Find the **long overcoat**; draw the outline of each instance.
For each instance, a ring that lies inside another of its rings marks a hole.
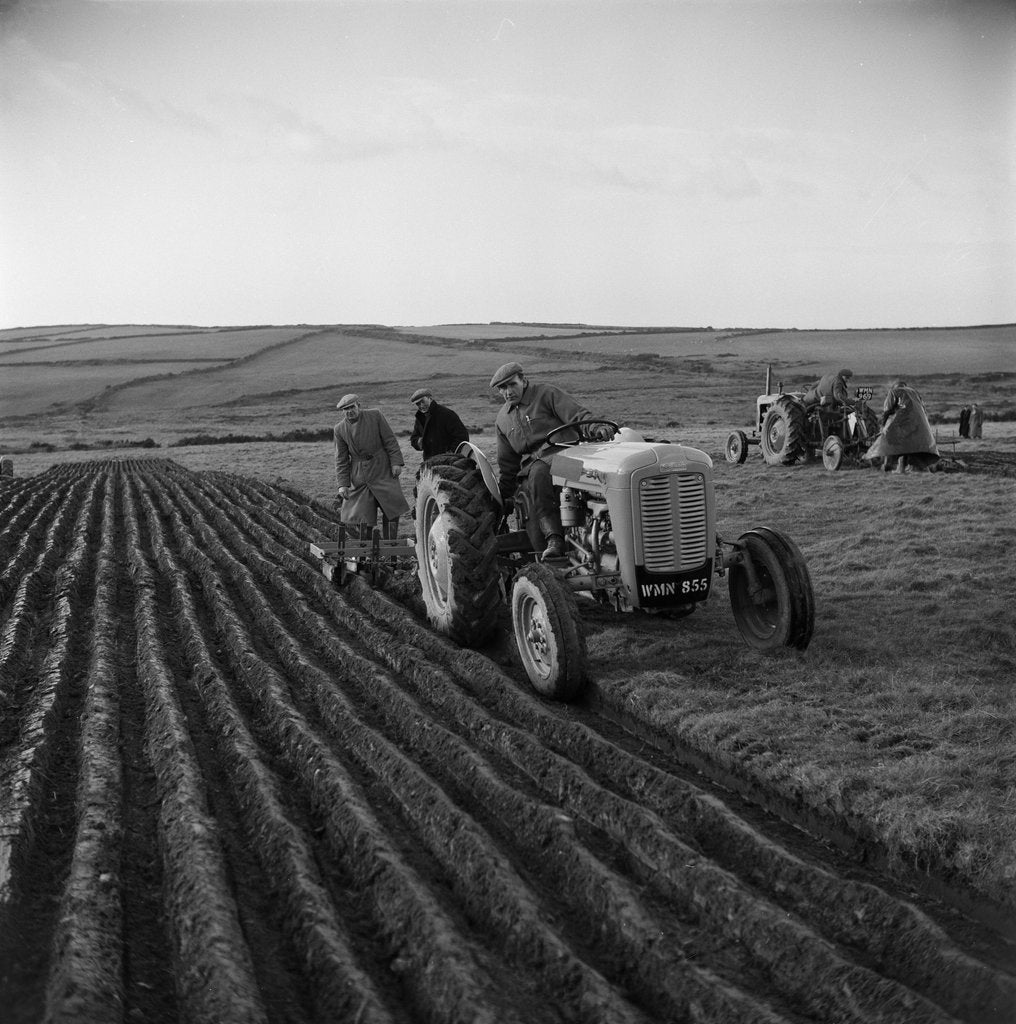
[[[335,464],[338,487],[351,487],[349,495],[342,503],[340,517],[343,523],[376,523],[378,505],[386,518],[393,519],[408,511],[409,507],[398,479],[392,476],[392,467],[405,465],[397,439],[383,414],[377,409],[363,409],[355,423],[344,419],[334,426]]]
[[[889,390],[883,408],[884,421],[880,434],[865,454],[865,458],[870,459],[877,457],[891,458],[902,455],[926,454],[938,457],[938,448],[921,397],[915,389],[905,385],[897,385]]]

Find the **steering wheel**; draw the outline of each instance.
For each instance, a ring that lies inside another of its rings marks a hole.
[[[618,424],[614,421],[607,419],[597,418],[599,419],[585,419],[575,420],[565,423],[553,428],[546,433],[544,443],[551,443],[552,436],[558,432],[579,427],[583,427],[592,424],[606,424],[613,428],[615,435],[619,432],[620,428]],[[569,446],[580,443],[576,441],[568,441],[566,442],[552,442],[557,444],[561,444]]]

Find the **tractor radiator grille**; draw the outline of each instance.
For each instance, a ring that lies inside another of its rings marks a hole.
[[[643,551],[645,568],[654,572],[672,572],[688,570],[702,564],[707,554],[707,517],[704,476],[693,473],[681,473],[649,478],[642,481],[639,490]]]

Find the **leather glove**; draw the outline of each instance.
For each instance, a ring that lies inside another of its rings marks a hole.
[[[591,435],[594,440],[606,442],[613,439],[615,432],[613,427],[607,424],[600,424],[591,428]]]
[[[502,502],[502,514],[505,516],[511,515],[515,510],[515,503],[513,498],[505,498]]]

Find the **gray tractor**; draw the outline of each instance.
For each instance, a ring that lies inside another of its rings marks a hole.
[[[861,386],[855,389],[854,402],[848,405],[833,403],[826,398],[814,403],[805,400],[806,391],[784,392],[782,381],[773,393],[769,366],[766,377],[766,392],[757,398],[755,428],[750,437],[743,430],[734,430],[728,435],[725,446],[726,461],[740,465],[746,461],[750,446],[758,446],[767,465],[792,465],[820,457],[827,471],[837,471],[846,461],[859,462],[879,434],[879,418],[867,404],[873,395],[873,387]]]
[[[806,648],[814,630],[814,596],[806,562],[792,540],[776,529],[758,526],[729,543],[716,535],[713,463],[706,453],[680,444],[646,441],[633,431],[611,422],[616,434],[612,442],[575,441],[552,454],[551,474],[559,498],[566,545],[565,557],[541,561],[519,516],[504,517],[495,471],[483,451],[468,441],[454,453],[425,462],[418,478],[415,514],[417,566],[430,624],[466,647],[487,644],[498,625],[501,607],[507,601],[521,661],[534,688],[543,696],[564,701],[578,697],[587,679],[586,648],[578,605],[590,599],[616,609],[683,617],[709,597],[715,578],[726,575],[734,619],[745,641],[755,649]],[[548,433],[546,442],[557,444],[554,434],[581,425],[573,422]]]

